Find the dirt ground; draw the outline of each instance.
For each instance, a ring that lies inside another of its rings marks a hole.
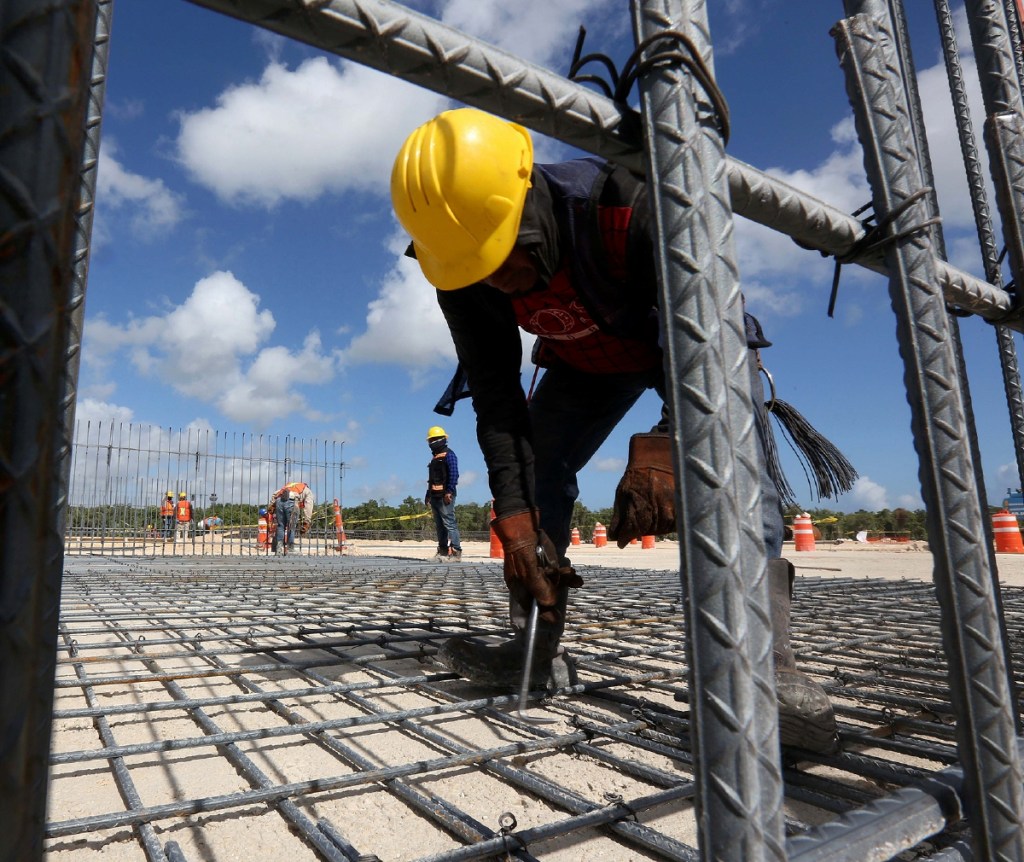
[[[509,698],[482,712],[443,707],[444,702],[471,703],[484,693],[457,679],[436,689],[409,682],[387,688],[376,699],[330,695],[331,686],[380,687],[390,673],[403,680],[425,672],[418,660],[382,660],[373,641],[320,668],[317,650],[289,654],[289,671],[267,665],[277,643],[287,642],[259,616],[269,588],[276,612],[294,600],[297,619],[329,629],[302,608],[307,594],[345,618],[360,619],[360,586],[328,585],[318,597],[305,579],[333,562],[301,557],[255,561],[252,590],[236,595],[217,579],[231,564],[215,558],[205,567],[193,558],[180,582],[172,560],[75,560],[62,617],[70,650],[61,653],[54,729],[47,862],[151,862],[219,862],[332,859],[395,862],[446,858],[465,844],[424,821],[398,792],[421,795],[427,807],[469,810],[483,823],[475,835],[497,835],[497,814],[513,816],[521,832],[566,815],[507,780],[471,766],[471,752],[537,744],[576,732],[582,719],[615,725],[620,716],[596,701],[554,698],[540,743],[513,722],[506,723]],[[462,563],[430,567],[433,542],[372,543],[350,540],[344,556],[357,573],[361,563],[387,558],[403,575],[387,588],[407,597],[409,618],[420,616],[419,597],[436,613],[450,581],[480,581],[490,603],[480,611],[500,626],[500,568],[487,543],[465,543]],[[923,582],[931,580],[932,558],[923,542],[896,545],[819,542],[814,552],[783,549],[802,577]],[[546,777],[583,798],[645,798],[651,787],[592,756],[557,748],[502,756],[510,773]],[[679,567],[679,545],[660,541],[654,548],[576,545],[568,553],[584,578],[601,579],[603,570],[642,585],[645,571],[669,584]],[[536,844],[522,858],[559,862],[640,862],[664,857],[594,829]],[[696,847],[695,821],[675,800],[654,805],[636,818],[668,840]],[[133,598],[102,595],[128,565],[155,573],[152,596],[163,617]],[[654,747],[628,757],[669,785],[679,780],[679,763]],[[229,804],[233,795],[258,792],[322,781],[320,792],[303,794],[301,787],[274,807],[255,795],[250,805]],[[1024,587],[1024,554],[997,556],[1000,582]],[[400,721],[368,722],[367,714],[424,710],[414,734]],[[799,802],[787,801],[786,815],[811,825],[832,816]],[[167,814],[133,826],[130,814],[112,823],[126,808],[164,805]],[[209,701],[202,709],[138,710],[139,705],[181,699]],[[357,773],[392,767],[418,771],[406,782],[385,773],[368,785]],[[239,700],[239,676],[212,674],[212,659],[245,669],[245,695]],[[220,733],[243,734],[239,740],[217,746],[190,745],[189,739]],[[578,623],[571,637],[582,643],[601,632],[601,620]],[[197,646],[216,625],[217,645],[182,654],[179,648],[191,636]],[[212,623],[204,619],[207,595],[220,614],[227,601],[236,610]],[[76,633],[76,613],[101,607],[104,628],[86,616]],[[935,770],[937,764],[899,755],[899,762]],[[198,798],[208,800],[196,810],[175,810]],[[290,672],[300,658],[309,658],[310,670]],[[673,703],[654,688],[644,697]],[[334,823],[345,838],[326,841]],[[428,594],[416,593],[419,571]],[[97,818],[95,828],[82,832],[87,818]],[[296,721],[306,730],[288,735]],[[314,850],[309,834],[325,844]],[[419,776],[424,763],[438,766]],[[166,622],[180,614],[188,622]]]

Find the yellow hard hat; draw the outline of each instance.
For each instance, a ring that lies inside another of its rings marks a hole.
[[[530,133],[523,127],[475,109],[465,108],[444,112],[416,129],[406,140],[396,158],[391,175],[391,195],[396,217],[412,238],[416,257],[427,280],[439,290],[454,290],[484,279],[499,268],[515,245],[533,164],[533,147]]]
[[[448,437],[445,431],[441,426],[433,426],[428,429],[426,440],[444,437]]]
[[[172,491],[168,490],[166,493],[166,497],[171,498],[173,497],[173,495]]]
[[[180,497],[178,498],[186,498],[186,493],[184,492],[180,492],[178,496]]]

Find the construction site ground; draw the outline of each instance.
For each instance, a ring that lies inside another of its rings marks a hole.
[[[518,693],[481,689],[438,666],[432,658],[443,639],[459,634],[507,635],[507,608],[500,561],[490,557],[488,543],[466,543],[461,564],[435,563],[433,542],[352,543],[336,557],[66,556],[59,632],[46,853],[48,862],[167,860],[174,862],[517,859],[574,862],[697,858],[678,545],[661,541],[653,548],[580,545],[569,552],[586,584],[574,593],[564,642],[579,667],[579,686],[551,697],[533,691],[526,719],[518,713]],[[924,544],[819,543],[814,551],[785,551],[797,567],[792,634],[799,664],[823,684],[835,703],[842,746],[834,756],[785,749],[786,831],[792,835],[955,764],[954,727],[928,549]],[[1019,667],[1024,649],[1024,554],[997,555],[1008,640]],[[953,830],[898,858],[916,859],[958,837]]]

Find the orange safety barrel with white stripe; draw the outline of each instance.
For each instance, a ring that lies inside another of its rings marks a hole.
[[[595,524],[593,532],[593,543],[595,547],[603,547],[607,545],[607,528],[599,522]]]
[[[492,526],[490,528],[490,539],[489,556],[493,559],[504,559],[504,551],[500,540]],[[492,502],[489,523],[493,524],[494,519],[496,517]]]
[[[339,499],[335,498],[333,502],[334,510],[334,516],[337,544],[335,550],[343,553],[346,545],[346,539]]]
[[[803,513],[794,517],[793,528],[792,526],[796,551],[811,551],[815,550],[815,541],[813,525],[809,513]]]
[[[571,535],[570,542],[572,546],[577,546],[581,544],[581,539],[580,532],[578,527],[573,527],[571,531]]]
[[[994,543],[996,552],[1005,553],[1024,553],[1024,544],[1016,516],[1012,513],[1005,509],[992,515],[992,523]]]

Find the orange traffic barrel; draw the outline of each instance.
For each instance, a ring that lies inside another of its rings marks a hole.
[[[1016,516],[1012,513],[1005,509],[992,515],[992,521],[995,550],[1002,553],[1024,553],[1024,545]]]
[[[259,547],[265,547],[269,544],[268,537],[268,522],[265,515],[260,515],[258,519],[258,541],[257,543]]]
[[[339,501],[336,497],[333,502],[334,508],[334,516],[337,544],[335,550],[343,553],[346,545],[346,538],[343,523],[342,515]]]
[[[815,541],[813,525],[809,513],[803,513],[794,517],[793,532],[796,551],[811,551],[815,550]]]
[[[643,535],[641,545],[642,549],[652,549],[655,547],[655,543],[656,539],[654,535]]]
[[[603,547],[607,545],[607,528],[599,522],[595,524],[593,531],[593,543],[595,547]]]
[[[574,527],[571,531],[571,545],[577,546],[581,544],[580,532],[578,528]]]
[[[503,559],[504,555],[503,547],[500,540],[497,535],[492,526],[490,529],[490,549],[489,556],[493,559]],[[493,523],[495,515],[492,502],[490,513],[490,522]]]

